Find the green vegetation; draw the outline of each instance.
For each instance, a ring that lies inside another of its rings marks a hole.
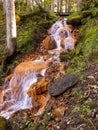
[[[71,24],[75,25],[73,21],[75,21],[72,19],[76,19],[78,15],[79,16],[81,17],[80,22],[82,24],[78,24],[81,25],[79,31],[79,41],[76,47],[75,53],[73,57],[71,59],[71,64],[69,68],[67,69],[67,73],[76,73],[80,74],[82,69],[86,67],[87,66],[87,62],[92,61],[95,63],[98,63],[98,58],[97,60],[98,52],[98,17],[97,13],[98,15],[98,10],[97,8],[93,8],[93,9],[82,11],[80,15],[80,13],[76,14],[76,13],[68,17],[68,20],[72,22]]]
[[[17,41],[18,45],[19,53],[24,54],[24,53],[27,54],[33,52],[36,48],[40,42],[45,36],[46,31],[52,24],[57,18],[52,12],[52,14],[46,11],[39,12],[41,11],[39,9],[35,9],[37,10],[33,11],[33,13],[24,15],[20,15],[20,19],[21,19],[19,24],[18,27],[17,31],[19,32],[17,32],[18,36]]]
[[[81,20],[82,18],[80,14],[78,13],[73,13],[75,14],[70,14],[72,15],[68,16],[68,20],[67,23],[72,25],[75,26],[81,25]]]
[[[81,5],[81,10],[87,10],[91,8],[92,10],[95,6],[97,9],[98,5],[98,1],[96,0],[82,0]]]
[[[88,21],[89,20],[93,18],[98,17],[98,8],[94,7],[95,8],[89,8],[91,9],[80,11],[82,12],[77,12],[73,14],[72,13],[69,17],[68,15],[68,24],[72,24],[73,26],[77,26],[86,24]]]
[[[6,130],[7,126],[7,122],[6,119],[0,116],[0,130]]]

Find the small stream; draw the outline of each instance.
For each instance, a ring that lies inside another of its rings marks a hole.
[[[49,34],[50,40],[48,43],[47,40],[45,40],[43,41],[42,46],[45,46],[47,43],[49,47],[50,45],[51,47],[52,41],[55,41],[55,45],[56,44],[54,49],[50,50],[47,48],[48,53],[49,54],[45,55],[38,56],[38,58],[32,61],[33,60],[26,61],[19,64],[15,69],[10,81],[5,80],[6,87],[3,87],[2,92],[0,92],[0,116],[2,116],[6,118],[7,119],[9,119],[13,113],[19,110],[21,110],[31,108],[33,107],[33,101],[32,96],[28,95],[27,93],[30,87],[31,86],[36,83],[39,82],[39,77],[40,75],[41,79],[44,77],[49,77],[50,75],[48,71],[51,71],[53,68],[54,67],[55,72],[52,71],[53,78],[56,78],[61,77],[57,75],[63,75],[65,74],[64,69],[62,72],[61,69],[60,70],[62,64],[60,62],[59,56],[61,51],[65,51],[65,52],[69,51],[74,50],[75,44],[76,44],[76,40],[73,33],[71,33],[72,29],[71,30],[71,26],[67,25],[67,19],[65,18],[61,18],[56,21],[49,30],[48,32]],[[56,72],[56,66],[59,66],[59,70],[58,72],[58,68]],[[44,51],[43,49],[39,51]]]

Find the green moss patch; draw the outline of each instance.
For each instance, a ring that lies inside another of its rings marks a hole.
[[[0,116],[0,130],[7,130],[7,123],[6,119]]]
[[[86,20],[86,23],[80,27],[79,33],[80,39],[79,37],[79,41],[76,47],[74,56],[71,60],[71,65],[68,67],[67,72],[68,73],[76,73],[80,74],[81,77],[81,70],[87,66],[87,62],[91,61],[95,63],[98,63],[98,17],[86,17],[89,18],[87,22]]]
[[[80,14],[76,13],[73,14],[67,17],[68,20],[67,23],[72,25],[75,26],[81,25],[81,20],[82,18]]]

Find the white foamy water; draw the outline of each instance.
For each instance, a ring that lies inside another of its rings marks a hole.
[[[32,98],[28,96],[27,91],[29,90],[30,86],[37,82],[37,77],[38,79],[37,75],[40,74],[42,76],[44,76],[46,71],[46,69],[42,69],[38,71],[34,72],[32,72],[28,69],[29,70],[24,70],[25,74],[22,76],[20,72],[20,74],[16,74],[14,71],[14,74],[10,81],[8,87],[3,90],[4,96],[2,104],[0,104],[0,115],[6,118],[7,119],[9,119],[12,114],[17,111],[20,110],[31,108],[32,108]],[[40,59],[33,62],[33,63],[37,63],[43,61],[43,58],[40,58]]]
[[[69,31],[67,23],[67,19],[65,18],[61,18],[63,19],[60,19],[55,23],[53,25],[50,29],[49,32],[51,35],[50,36],[54,38],[56,42],[57,46],[56,50],[58,50],[62,49],[61,45],[61,41],[63,38],[64,42],[64,46],[67,51],[68,49],[73,50],[74,48],[74,44],[71,32]],[[65,37],[64,33],[68,34],[67,35],[67,37]],[[61,36],[62,35],[64,36]]]
[[[36,73],[31,74],[31,73],[28,72],[25,76],[26,77],[22,78],[18,75],[15,74],[12,78],[7,89],[4,90],[4,95],[5,95],[4,99],[5,98],[3,103],[0,106],[0,111],[1,109],[0,115],[1,115],[8,119],[12,113],[13,113],[18,110],[23,109],[31,108],[32,107],[32,103],[31,99],[28,95],[27,92],[29,88],[32,84],[36,83],[37,81]],[[17,88],[12,88],[12,83],[14,79],[15,78],[17,77],[18,82],[18,86],[15,87]]]

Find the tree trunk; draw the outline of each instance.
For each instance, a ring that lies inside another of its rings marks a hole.
[[[14,56],[16,52],[16,22],[15,13],[15,9],[14,0],[5,0],[6,12],[6,22],[7,36],[7,46],[6,50],[7,48],[6,53],[3,63],[6,64],[6,63],[9,58],[10,57]]]

